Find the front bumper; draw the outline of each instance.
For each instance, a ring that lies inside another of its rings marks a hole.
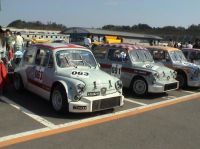
[[[175,90],[179,88],[179,82],[177,81],[168,82],[162,81],[164,82],[157,82],[154,84],[148,86],[148,92],[151,93],[159,93],[166,92],[171,90]]]
[[[121,106],[124,104],[124,96],[117,92],[117,93],[107,95],[103,96],[97,96],[87,97],[83,97],[80,101],[76,102],[69,102],[69,112],[78,113],[92,112],[104,110],[113,108]]]

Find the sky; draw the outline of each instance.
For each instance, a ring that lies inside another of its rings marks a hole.
[[[186,28],[193,24],[200,24],[200,0],[1,0],[0,23],[1,26],[6,26],[13,21],[18,19],[26,21],[41,21],[42,23],[53,22],[64,25],[68,27],[79,27],[98,28],[108,24],[117,25],[127,25],[132,26],[141,23],[147,24],[153,27],[174,26],[178,27],[179,26],[186,27]]]

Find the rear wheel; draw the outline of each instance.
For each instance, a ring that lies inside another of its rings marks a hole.
[[[51,102],[53,109],[57,112],[68,112],[68,104],[67,95],[65,90],[64,87],[60,86],[62,85],[58,85],[54,87],[51,94]]]
[[[146,81],[142,78],[135,78],[132,83],[132,89],[133,93],[137,96],[142,96],[146,95],[148,88]]]

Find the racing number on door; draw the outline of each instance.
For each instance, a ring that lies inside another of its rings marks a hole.
[[[41,83],[43,80],[44,67],[37,66],[35,70],[34,78],[36,82],[37,81]]]
[[[43,72],[38,70],[35,70],[35,78],[39,80],[42,80],[43,76]]]
[[[119,78],[121,77],[121,71],[122,65],[118,64],[112,64],[111,71],[111,75],[112,75]]]

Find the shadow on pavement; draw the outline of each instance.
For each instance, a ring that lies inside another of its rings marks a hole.
[[[139,97],[135,95],[132,93],[131,92],[129,89],[125,88],[123,88],[123,94],[125,98],[133,98],[138,99],[149,100],[153,100],[157,98],[162,98],[160,97],[168,96],[168,95],[167,91],[166,93],[149,93],[143,96]]]
[[[49,102],[33,93],[30,92],[26,90],[25,89],[22,93],[16,92],[12,86],[10,86],[9,89],[9,91],[6,91],[3,95],[19,105],[36,114],[40,116],[62,119],[82,119],[96,116],[106,114],[111,113],[115,111],[114,109],[105,110],[92,113],[58,113],[55,111],[53,109],[50,103],[51,102]],[[0,100],[0,102],[5,102],[1,100]]]

